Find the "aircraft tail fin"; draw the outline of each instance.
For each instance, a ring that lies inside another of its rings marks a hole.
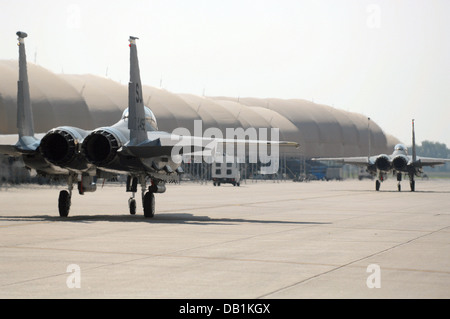
[[[370,124],[370,120],[371,120],[369,116],[368,119],[368,162],[370,162],[371,152],[371,137]]]
[[[415,135],[414,120],[413,118],[412,121],[412,158],[413,162],[416,162],[417,159],[416,150]]]
[[[15,34],[17,34],[19,42],[18,44],[19,48],[19,78],[18,82],[17,105],[17,125],[19,136],[20,138],[26,136],[34,136],[34,130],[33,115],[31,105],[29,87],[25,46],[24,40],[28,35],[24,32],[19,31]]]
[[[130,130],[130,145],[137,145],[147,140],[147,137],[145,121],[145,112],[143,102],[142,88],[140,76],[139,65],[137,53],[136,41],[138,38],[130,36],[129,40],[130,44],[130,79],[128,89],[129,104],[128,105],[129,110],[128,127]]]

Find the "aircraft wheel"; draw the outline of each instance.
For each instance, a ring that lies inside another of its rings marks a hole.
[[[380,183],[381,184],[379,180],[377,180],[376,183],[376,191],[379,191],[380,187]]]
[[[147,192],[144,196],[143,202],[144,210],[144,215],[146,218],[150,218],[154,217],[155,211],[155,198],[153,193],[151,192]]]
[[[399,182],[398,186],[398,190],[400,193],[401,189],[401,184]]]
[[[69,213],[71,202],[71,197],[68,191],[64,190],[62,190],[59,195],[58,204],[59,213],[60,217],[67,217]]]
[[[415,190],[415,181],[410,181],[410,187],[412,192],[416,191]]]
[[[135,215],[136,213],[136,200],[134,198],[130,198],[128,201],[129,209],[131,215]]]

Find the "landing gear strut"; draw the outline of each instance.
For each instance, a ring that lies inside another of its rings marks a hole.
[[[415,185],[414,174],[410,174],[409,176],[410,180],[410,186],[411,192],[414,192],[415,190]]]
[[[398,185],[397,185],[399,193],[401,190],[401,185],[402,175],[401,173],[397,173],[397,177]]]

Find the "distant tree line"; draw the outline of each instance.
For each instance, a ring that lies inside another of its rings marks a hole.
[[[423,141],[421,146],[417,146],[416,148],[417,152],[417,155],[427,157],[448,158],[449,158],[450,152],[450,151],[445,144],[437,142]]]
[[[429,157],[442,158],[450,158],[450,149],[447,148],[446,144],[440,143],[439,142],[423,141],[421,146],[417,145],[416,150],[417,156]],[[440,171],[450,171],[450,163],[446,163],[446,165],[441,166],[437,166],[431,170]],[[428,171],[429,169],[425,169]]]

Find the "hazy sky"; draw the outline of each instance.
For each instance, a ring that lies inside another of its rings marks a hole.
[[[57,73],[80,74],[89,73],[108,77],[125,84],[129,76],[129,60],[128,36],[139,36],[138,49],[143,84],[164,88],[174,93],[191,93],[196,95],[250,97],[300,98],[367,115],[385,130],[407,144],[411,144],[411,119],[416,118],[416,142],[427,140],[450,144],[450,0],[221,0],[132,0],[122,1],[0,0],[0,59],[17,59],[16,30],[28,32],[27,45],[27,59]]]

